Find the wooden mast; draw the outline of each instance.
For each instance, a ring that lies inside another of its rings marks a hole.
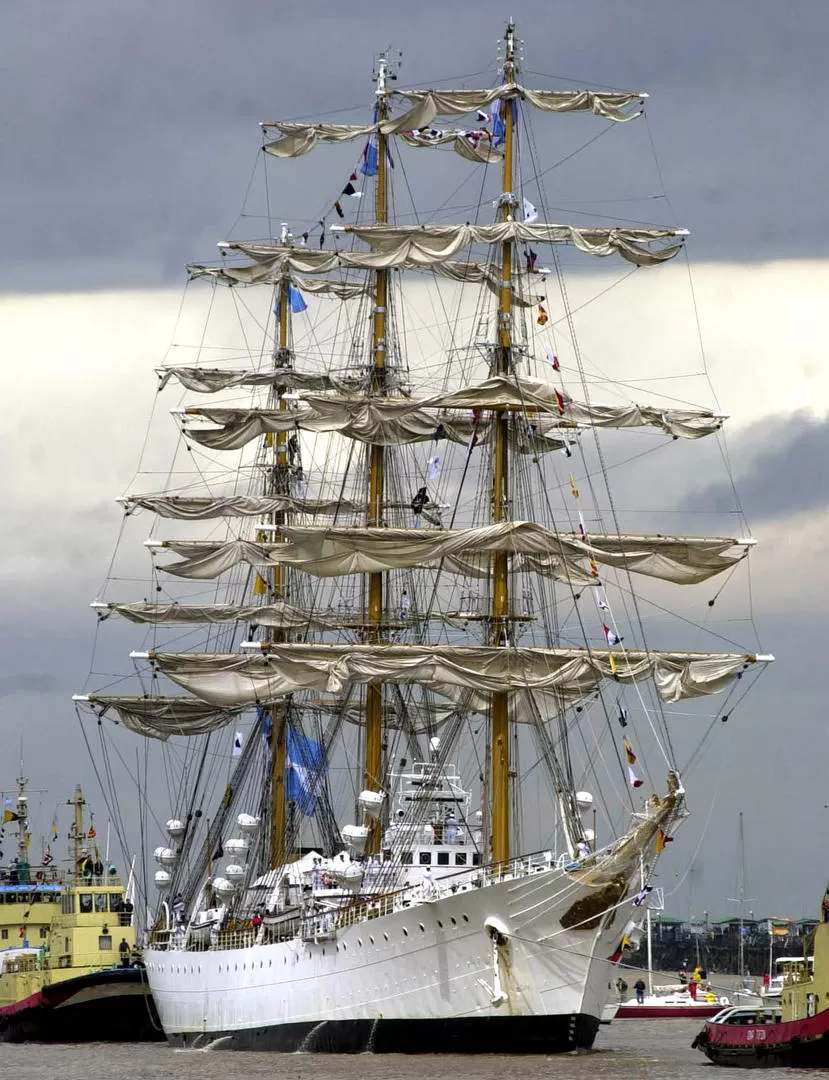
[[[371,684],[366,689],[365,765],[364,785],[367,790],[380,791],[382,786],[382,718],[383,690],[381,684]],[[388,270],[378,269],[375,273],[375,304],[373,316],[373,355],[372,394],[382,394],[385,387],[386,371],[387,300]],[[371,444],[369,458],[368,526],[383,526],[384,468],[384,446]],[[383,578],[380,571],[368,574],[368,615],[365,639],[373,644],[380,640],[383,611]],[[387,198],[387,159],[386,136],[377,132],[376,222],[383,225],[388,221]],[[376,98],[378,123],[385,119],[387,112],[386,86],[387,58],[381,55],[378,65]],[[380,822],[371,818],[368,823],[370,829],[366,850],[370,853],[376,852],[380,845]]]
[[[287,822],[286,791],[285,781],[287,760],[287,718],[284,708],[271,707],[271,809],[270,864],[273,868],[279,866],[286,860]],[[276,434],[273,459],[274,476],[270,484],[272,489],[285,494],[289,492],[287,432],[281,431]],[[288,351],[288,313],[290,301],[290,283],[286,272],[279,282],[279,322],[277,362],[283,365]],[[284,599],[284,568],[278,562],[273,568],[272,598]],[[269,639],[274,642],[284,640],[284,631],[273,630]],[[276,512],[274,516],[274,525],[284,524],[284,512]],[[279,410],[285,410],[287,406],[283,396],[279,400]],[[283,242],[287,242],[287,230],[283,225]]]
[[[491,857],[494,862],[506,862],[510,855],[509,784],[510,762],[508,698],[506,693],[496,692],[492,694],[490,719],[491,735]],[[509,517],[508,414],[496,411],[493,415],[494,435],[492,505],[493,521],[497,523]],[[511,372],[512,323],[512,242],[504,241],[501,254],[501,285],[498,322],[497,373],[505,376]],[[497,552],[493,559],[491,640],[494,645],[509,646],[509,564],[507,552]],[[513,102],[502,100],[500,107],[504,128],[504,147],[502,221],[510,220],[514,214],[513,177]],[[505,36],[504,83],[515,82],[514,24],[509,22]]]

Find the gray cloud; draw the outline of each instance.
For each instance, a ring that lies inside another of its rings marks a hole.
[[[99,0],[77,0],[72,4],[20,4],[4,13],[5,62],[0,77],[0,93],[14,105],[4,117],[5,163],[0,185],[7,289],[68,289],[180,281],[184,262],[211,256],[239,209],[238,196],[257,165],[259,119],[318,114],[355,106],[365,115],[372,103],[370,76],[373,52],[391,41],[405,48],[401,83],[426,83],[456,77],[471,86],[492,82],[503,13],[494,0],[481,0],[474,12],[428,0],[408,10],[396,6],[377,24],[374,6],[363,0],[348,5],[318,0],[311,15],[279,13],[268,0],[251,0],[231,11],[221,0],[169,7],[159,28],[156,5],[146,0],[114,7]],[[622,218],[670,221],[675,213],[693,230],[696,257],[729,260],[822,254],[829,216],[821,186],[826,150],[813,136],[829,86],[822,48],[829,30],[829,8],[812,0],[793,0],[783,8],[770,0],[695,3],[693,9],[646,0],[627,7],[604,0],[551,12],[541,0],[517,4],[518,31],[526,37],[526,80],[537,85],[584,83],[642,87],[650,92],[649,118],[619,129],[548,177],[549,208],[562,218],[576,209]],[[318,150],[315,171],[271,161],[271,205],[278,216],[307,219],[332,202],[352,161],[350,150]],[[470,166],[411,150],[399,156],[422,191],[421,211],[439,206],[448,177],[469,178]],[[541,169],[566,156],[601,129],[594,117],[568,117],[538,125]],[[263,219],[240,222],[238,235],[261,235],[268,230]],[[265,201],[254,191],[248,211],[259,214]],[[660,170],[672,203],[650,197],[661,193]]]
[[[749,520],[770,520],[784,518],[794,513],[829,506],[829,488],[825,482],[829,471],[829,418],[819,418],[805,410],[791,414],[764,418],[748,427],[731,442],[730,455],[741,504]],[[728,512],[735,508],[735,496],[730,484],[716,483],[692,494],[683,502],[684,508],[694,511]]]

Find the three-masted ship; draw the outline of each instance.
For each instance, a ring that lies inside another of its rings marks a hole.
[[[736,568],[752,539],[625,532],[604,487],[608,472],[599,441],[629,428],[666,442],[715,434],[725,418],[709,409],[595,401],[577,353],[562,365],[545,334],[564,247],[652,268],[677,255],[685,233],[676,228],[543,224],[518,174],[528,158],[523,111],[592,113],[603,123],[625,122],[641,112],[640,92],[531,89],[521,81],[514,27],[507,26],[501,84],[489,89],[398,90],[390,57],[378,61],[373,111],[362,124],[263,123],[265,160],[300,158],[322,144],[352,144],[358,152],[328,220],[275,227],[265,240],[223,242],[217,265],[191,265],[190,277],[209,280],[217,306],[230,296],[248,332],[262,319],[249,308],[258,294],[275,315],[241,367],[227,330],[222,360],[161,367],[160,389],[178,384],[206,401],[175,408],[185,465],[171,469],[168,489],[124,498],[127,516],[150,510],[160,524],[149,541],[154,593],[142,602],[97,600],[97,613],[147,627],[148,641],[134,652],[140,693],[89,692],[80,701],[146,738],[175,741],[182,778],[158,860],[146,975],[167,1037],[183,1045],[326,1051],[557,1052],[592,1045],[616,963],[636,935],[656,860],[684,813],[684,789],[670,749],[664,705],[723,691],[771,658],[754,653],[670,651],[648,645],[636,603],[636,578],[689,586]],[[459,225],[395,221],[405,181],[398,153],[410,148],[455,151],[497,188]],[[640,730],[667,762],[659,792],[640,791],[634,731]]]

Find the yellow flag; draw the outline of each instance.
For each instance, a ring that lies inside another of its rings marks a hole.
[[[621,949],[631,948],[632,944],[625,934],[623,936],[621,943]]]
[[[264,578],[257,573],[253,590],[255,595],[266,595],[268,590],[268,585]]]
[[[616,673],[616,665],[614,656],[611,652],[608,655],[611,673],[615,675]]]
[[[579,491],[577,487],[573,476],[570,474],[569,481],[572,493],[574,498],[579,498]]]
[[[655,853],[657,854],[661,853],[664,849],[665,845],[665,833],[660,829],[657,834],[655,845]]]

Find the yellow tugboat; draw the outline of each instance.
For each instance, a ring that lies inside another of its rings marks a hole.
[[[162,1037],[135,940],[134,912],[115,867],[104,867],[95,847],[91,852],[86,842],[94,838],[94,828],[85,829],[83,817],[85,802],[80,786],[73,795],[74,818],[70,835],[73,868],[67,873],[53,867],[50,849],[45,850],[39,866],[31,864],[26,779],[20,776],[16,800],[5,800],[3,824],[17,826],[17,855],[8,865],[0,866],[0,1041],[39,1041],[62,1042],[148,1040]]]

